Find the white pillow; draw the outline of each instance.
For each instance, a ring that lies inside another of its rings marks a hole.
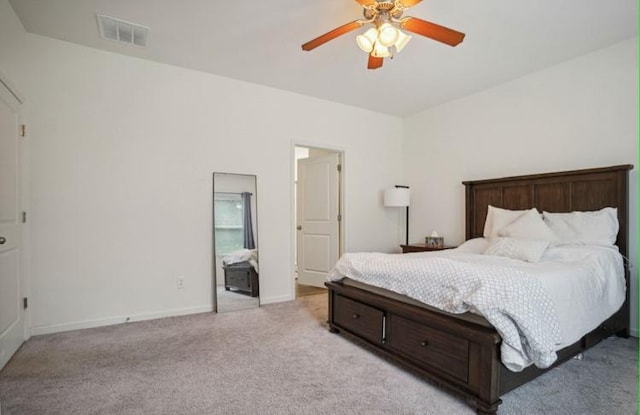
[[[494,237],[498,235],[498,231],[505,227],[531,209],[527,210],[511,210],[499,208],[489,205],[484,227],[483,236],[486,238]]]
[[[619,228],[617,213],[617,208],[606,207],[598,211],[585,211],[587,212],[576,211],[569,213],[555,213],[543,212],[543,218],[545,222],[558,238],[560,243],[595,245],[614,245],[616,241]]]
[[[479,237],[481,238],[474,238],[466,241],[456,248],[456,252],[472,253],[477,254],[482,254],[486,250],[489,245],[489,240],[485,238]]]
[[[539,240],[552,241],[558,240],[553,232],[540,216],[536,209],[532,209],[523,214],[517,219],[502,229],[498,230],[498,236],[503,237],[508,237]]]
[[[501,237],[496,237],[491,240],[491,244],[484,253],[486,255],[500,256],[530,262],[538,262],[551,242],[543,240],[524,239]]]

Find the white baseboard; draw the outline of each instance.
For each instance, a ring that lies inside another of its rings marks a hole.
[[[32,327],[29,333],[33,336],[76,330],[106,326],[131,322],[148,320],[161,318],[201,313],[212,312],[212,305],[204,305],[200,306],[192,307],[131,315],[125,315],[93,320],[88,320],[57,324]],[[283,296],[265,298],[261,298],[260,303],[262,305],[284,302],[295,300],[291,295]]]
[[[89,320],[66,323],[32,327],[31,330],[31,335],[40,335],[75,330],[113,325],[129,322],[140,321],[169,317],[209,312],[213,311],[211,305],[200,306],[144,313],[126,316],[119,316],[93,320]]]

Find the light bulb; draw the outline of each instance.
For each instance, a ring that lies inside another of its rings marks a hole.
[[[400,30],[398,30],[398,37],[395,43],[396,52],[398,53],[408,44],[411,39],[411,36],[404,33]]]
[[[377,28],[371,28],[363,34],[357,36],[356,39],[357,43],[361,50],[369,54],[373,49],[378,33]]]
[[[382,44],[382,46],[389,47],[393,46],[398,39],[399,33],[398,29],[389,23],[384,23],[379,26],[378,32],[378,42]]]
[[[379,42],[376,42],[373,49],[372,56],[379,58],[383,58],[391,56],[391,54],[388,49],[388,48],[383,45],[378,41]]]

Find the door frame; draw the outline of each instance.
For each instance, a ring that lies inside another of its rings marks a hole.
[[[338,146],[334,146],[316,142],[301,140],[291,140],[290,155],[291,160],[290,167],[290,219],[291,251],[290,278],[291,295],[290,298],[296,300],[296,285],[295,276],[297,233],[296,213],[295,170],[297,162],[295,152],[295,147],[304,147],[335,152],[340,154],[340,160],[341,168],[338,187],[339,207],[338,211],[341,216],[338,232],[338,245],[339,247],[338,258],[344,253],[346,237],[346,228],[345,224],[348,219],[345,213],[347,210],[347,204],[345,196],[347,192],[346,179],[345,181],[346,173],[347,158],[345,148]]]

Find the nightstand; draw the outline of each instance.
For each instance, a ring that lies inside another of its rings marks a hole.
[[[253,266],[247,261],[241,262],[223,266],[224,272],[225,290],[229,291],[233,289],[235,293],[237,292],[255,297],[259,296],[259,288],[258,275]]]
[[[429,251],[437,251],[454,248],[454,247],[450,246],[446,246],[442,248],[430,247],[423,243],[414,243],[412,244],[404,245],[400,245],[402,249],[402,253],[422,252]]]

